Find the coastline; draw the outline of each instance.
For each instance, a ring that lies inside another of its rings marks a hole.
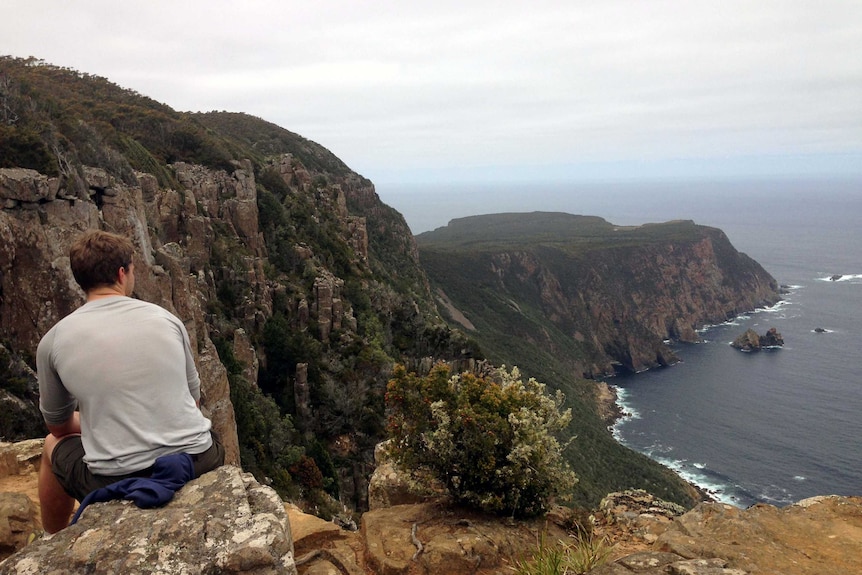
[[[595,391],[596,403],[598,414],[606,424],[608,430],[617,442],[631,449],[622,439],[616,428],[618,424],[630,419],[639,417],[636,411],[627,406],[621,398],[624,390],[619,387],[603,381],[597,381]],[[699,484],[691,478],[687,477],[681,470],[666,462],[650,457],[655,461],[665,466],[673,472],[691,488],[695,498],[703,502],[710,502],[721,501],[717,492]]]
[[[636,450],[670,469],[697,492],[703,501],[715,501],[729,504],[741,508],[745,507],[731,495],[725,492],[727,487],[723,484],[717,484],[704,475],[701,464],[675,460]],[[634,408],[626,403],[626,392],[622,387],[601,382],[602,384],[596,394],[597,400],[601,404],[598,408],[600,414],[608,425],[609,430],[619,444],[634,449],[624,441],[619,426],[632,419],[640,419],[640,414]],[[712,341],[706,337],[709,331],[721,327],[742,325],[756,315],[778,313],[792,303],[791,298],[801,286],[782,286],[782,297],[773,304],[756,308],[738,315],[724,322],[717,324],[706,324],[696,331],[702,338],[698,344],[707,344]]]

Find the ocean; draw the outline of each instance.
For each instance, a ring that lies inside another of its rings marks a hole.
[[[862,350],[862,181],[824,179],[603,184],[378,186],[380,198],[403,214],[415,234],[442,226],[454,218],[485,213],[551,211],[600,216],[617,225],[633,225],[684,218],[722,229],[736,248],[754,258],[788,290],[782,302],[769,309],[754,310],[723,325],[702,327],[703,344],[671,343],[682,361],[676,365],[607,380],[618,389],[621,404],[628,415],[612,429],[618,441],[676,470],[681,476],[711,492],[716,499],[742,507],[761,502],[782,506],[818,494],[862,495],[862,376],[858,360]],[[737,351],[728,344],[749,327],[760,333],[775,326],[785,340],[784,348],[751,353]]]

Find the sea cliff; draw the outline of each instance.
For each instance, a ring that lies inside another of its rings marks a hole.
[[[780,298],[777,281],[755,261],[734,249],[723,231],[686,221],[624,227],[616,226],[600,218],[557,213],[502,214],[458,219],[443,228],[417,236],[422,264],[438,294],[448,302],[445,309],[456,310],[470,325],[449,312],[450,319],[475,336],[494,360],[522,362],[521,358],[506,357],[506,338],[521,338],[555,356],[578,375],[597,378],[621,371],[635,372],[672,363],[679,360],[664,341],[699,342],[698,329],[727,320],[743,312],[776,303]]]

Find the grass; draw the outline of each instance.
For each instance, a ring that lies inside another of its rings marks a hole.
[[[603,537],[598,537],[592,533],[579,530],[576,535],[571,535],[572,541],[558,541],[558,545],[547,545],[543,537],[539,539],[538,547],[530,559],[518,562],[513,569],[517,575],[581,575],[605,563],[608,559],[613,549]]]

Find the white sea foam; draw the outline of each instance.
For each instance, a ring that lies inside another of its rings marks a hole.
[[[617,399],[616,402],[622,413],[622,417],[618,419],[610,429],[613,436],[618,443],[624,443],[620,426],[633,419],[641,419],[641,414],[635,409],[631,405],[628,401],[629,395],[628,390],[619,386],[609,386],[615,391]]]
[[[796,481],[797,481],[801,482],[806,480],[806,477],[798,475],[797,475],[792,478]]]
[[[862,274],[835,274],[827,276],[815,278],[819,281],[834,282],[844,282],[859,283],[862,279]],[[834,279],[832,278],[836,276],[841,276]]]
[[[702,463],[691,463],[687,461],[658,456],[653,453],[646,453],[649,457],[671,469],[686,481],[705,491],[712,497],[718,501],[739,507],[744,506],[731,492],[733,486],[710,477],[705,473],[706,465]]]
[[[790,491],[777,485],[768,485],[759,495],[759,499],[780,506],[789,504],[794,502],[794,499]]]

